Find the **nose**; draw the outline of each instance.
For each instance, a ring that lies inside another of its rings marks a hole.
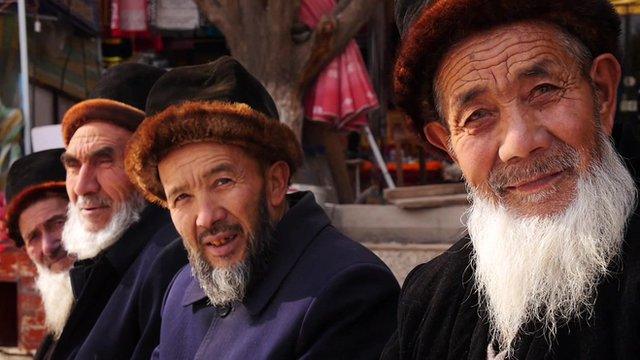
[[[210,201],[202,201],[199,205],[198,212],[196,220],[196,224],[198,227],[209,228],[216,222],[224,219],[226,215],[225,210],[221,207],[213,205]]]
[[[95,193],[99,191],[100,186],[97,180],[95,172],[87,165],[82,165],[76,179],[76,182],[74,188],[74,192],[78,195],[86,195]]]
[[[44,256],[49,257],[54,256],[58,252],[61,245],[61,239],[59,235],[49,231],[45,231],[43,234],[42,243],[42,252]]]
[[[523,113],[516,108],[504,113],[506,127],[502,142],[499,149],[499,156],[501,161],[504,162],[520,158],[525,158],[535,151],[548,148],[551,144],[552,140],[552,136],[542,124],[534,118]]]

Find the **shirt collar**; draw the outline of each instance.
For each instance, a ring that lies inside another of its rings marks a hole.
[[[168,213],[161,208],[149,203],[140,215],[140,220],[129,227],[116,243],[106,250],[104,255],[106,259],[113,267],[121,277],[137,257],[158,228],[160,224],[170,221]]]
[[[323,228],[330,224],[330,220],[315,200],[315,198],[311,192],[300,192],[287,195],[290,208],[278,224],[274,234],[276,241],[273,258],[267,271],[259,282],[253,285],[248,291],[245,304],[250,314],[256,315],[263,309],[275,293],[286,276],[302,254],[308,245]],[[193,274],[182,300],[182,305],[187,306],[202,300],[207,297]]]

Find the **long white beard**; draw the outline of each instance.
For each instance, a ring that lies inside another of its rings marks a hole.
[[[570,320],[583,316],[589,318],[592,312],[598,283],[608,272],[609,267],[620,253],[627,221],[635,206],[637,189],[631,176],[608,139],[601,133],[600,142],[602,155],[578,181],[576,197],[564,212],[550,217],[518,217],[501,205],[497,205],[472,192],[473,204],[470,209],[467,227],[474,247],[475,281],[482,300],[486,303],[493,337],[502,350],[512,351],[513,342],[522,326],[530,321],[540,322],[545,336],[549,340],[554,338],[558,328]]]
[[[62,241],[66,250],[70,253],[76,255],[79,260],[89,259],[94,257],[104,250],[113,245],[130,226],[140,220],[140,215],[146,204],[143,197],[139,193],[134,193],[131,200],[124,203],[115,212],[106,227],[98,231],[94,232],[88,230],[77,205],[70,202],[68,208],[68,214],[62,235]]]
[[[45,267],[36,264],[38,272],[38,277],[36,280],[36,286],[40,292],[44,307],[45,315],[45,324],[56,340],[60,337],[69,315],[74,305],[74,299],[70,279],[69,270],[57,273],[51,271]]]

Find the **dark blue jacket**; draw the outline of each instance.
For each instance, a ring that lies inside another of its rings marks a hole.
[[[264,277],[248,290],[246,301],[231,308],[218,308],[208,305],[208,300],[191,273],[191,266],[186,266],[174,279],[163,306],[160,344],[154,353],[154,358],[167,359],[316,359],[377,359],[385,343],[393,331],[399,286],[396,279],[384,263],[369,250],[337,232],[310,192],[289,195],[291,207],[276,228],[274,256]]]
[[[186,253],[166,211],[150,204],[143,212],[139,222],[131,226],[115,244],[95,258],[78,262],[71,271],[71,280],[76,302],[61,336],[55,345],[51,359],[148,359],[159,341],[160,313],[163,296],[171,280],[187,262]]]

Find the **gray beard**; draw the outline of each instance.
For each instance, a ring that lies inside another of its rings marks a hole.
[[[46,268],[36,264],[38,272],[38,276],[36,280],[36,285],[41,295],[45,313],[45,324],[48,330],[53,336],[57,340],[60,336],[75,302],[71,286],[69,270],[58,273],[53,272]]]
[[[637,190],[633,180],[621,159],[606,136],[600,132],[599,139],[601,156],[578,181],[576,197],[564,212],[548,217],[527,217],[517,216],[503,206],[481,196],[475,191],[471,190],[472,205],[469,211],[467,225],[474,249],[475,283],[488,312],[491,334],[502,350],[513,351],[513,343],[523,325],[532,322],[541,326],[545,338],[551,343],[559,327],[574,319],[589,318],[592,314],[598,283],[609,274],[610,267],[619,257],[628,219],[635,207]]]
[[[269,219],[266,201],[264,197],[260,205],[258,223],[254,234],[249,235],[247,258],[237,264],[224,268],[218,268],[211,265],[200,249],[192,249],[186,245],[193,276],[196,278],[212,305],[217,306],[231,305],[243,301],[250,283],[254,281],[266,271],[271,255],[272,246],[274,242],[273,233],[273,227]]]
[[[105,228],[95,232],[87,230],[87,228],[77,205],[70,202],[68,206],[67,220],[64,227],[62,235],[62,242],[68,253],[77,255],[78,260],[81,260],[93,258],[119,240],[123,233],[133,224],[140,220],[140,215],[146,205],[144,198],[138,193],[133,193],[131,200],[124,203],[116,211]]]

